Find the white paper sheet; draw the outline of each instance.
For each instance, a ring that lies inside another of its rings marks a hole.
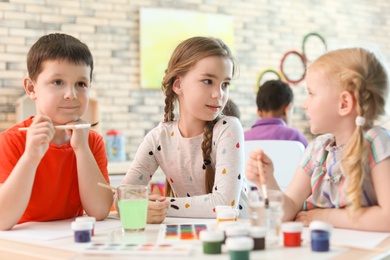
[[[71,223],[75,219],[68,219],[64,220],[45,222],[28,222],[16,225],[11,230],[7,231],[0,231],[0,238],[12,239],[13,238],[17,239],[18,238],[33,240],[52,240],[67,237],[71,237],[74,233],[71,228]],[[97,221],[95,224],[95,232],[102,230],[121,227],[121,224],[119,220],[107,219],[103,221]]]
[[[390,235],[390,233],[380,232],[372,232],[360,231],[344,229],[333,228],[331,235],[330,243],[331,247],[344,246],[358,247],[367,248],[373,248],[377,246]],[[302,234],[302,238],[307,241],[310,241],[310,231],[308,228],[304,228],[304,230]]]

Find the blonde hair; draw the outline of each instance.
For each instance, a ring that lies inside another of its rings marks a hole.
[[[174,113],[174,104],[177,99],[177,95],[172,89],[174,82],[178,76],[185,75],[198,61],[210,56],[217,56],[230,59],[233,64],[233,76],[237,68],[236,63],[228,46],[224,42],[219,39],[211,37],[198,37],[200,36],[187,39],[179,44],[174,51],[169,61],[162,83],[162,89],[165,95],[164,122],[173,121],[175,116]],[[211,164],[211,158],[210,158],[212,147],[213,128],[220,117],[218,116],[215,120],[206,122],[204,128],[203,141],[201,146],[204,162],[204,166],[206,176],[205,181],[206,192],[211,194],[214,183],[215,172]],[[166,181],[165,196],[172,196],[172,189],[167,179]]]
[[[365,142],[364,131],[372,126],[375,119],[385,113],[385,106],[388,89],[388,76],[385,68],[374,54],[367,50],[362,48],[351,48],[332,51],[325,54],[312,63],[311,67],[322,66],[332,79],[338,80],[343,89],[351,93],[355,99],[357,115],[365,118],[365,122],[363,126],[357,126],[352,136],[345,146],[343,150],[341,162],[341,169],[347,180],[346,197],[350,214],[355,213],[361,206],[362,187],[365,176],[364,166],[367,162],[368,147]]]

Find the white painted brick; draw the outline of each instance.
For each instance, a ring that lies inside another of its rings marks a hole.
[[[14,54],[4,53],[0,55],[0,61],[9,61],[13,62],[20,61],[25,61],[26,57],[26,54]]]
[[[127,19],[127,16],[125,12],[116,11],[107,9],[103,9],[95,11],[96,16],[98,17],[114,19],[123,19],[123,20]]]
[[[61,26],[61,30],[65,32],[70,31],[75,31],[81,33],[91,33],[95,32],[95,26],[90,25],[72,24],[62,24]]]
[[[39,20],[39,16],[38,14],[34,14],[30,13],[30,14],[22,12],[20,12],[8,11],[4,13],[4,18],[7,19],[13,19],[17,20],[26,21],[32,20],[37,21]]]
[[[56,24],[69,23],[74,23],[76,19],[75,17],[71,17],[63,15],[56,14],[52,14],[53,13],[49,14],[42,14],[40,20],[45,23],[52,23]]]

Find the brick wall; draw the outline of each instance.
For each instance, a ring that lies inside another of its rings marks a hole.
[[[342,0],[321,1],[309,0],[296,1],[244,0],[183,0],[179,1],[163,0],[77,0],[57,1],[35,0],[0,0],[0,132],[16,123],[15,102],[23,94],[22,79],[26,74],[25,58],[29,48],[40,36],[53,32],[63,32],[73,35],[89,45],[95,59],[95,67],[93,83],[93,91],[99,103],[101,128],[102,133],[114,128],[122,131],[127,139],[126,151],[131,160],[143,136],[163,119],[163,96],[160,90],[144,90],[139,88],[140,76],[139,51],[139,11],[141,7],[158,7],[226,14],[233,17],[235,25],[235,54],[240,64],[240,76],[235,83],[236,87],[231,93],[232,99],[239,105],[244,129],[248,129],[257,118],[256,112],[254,86],[259,72],[268,67],[278,70],[281,57],[286,51],[294,49],[301,51],[302,39],[308,32],[319,32],[326,40],[330,49],[355,45],[375,46],[379,48],[387,61],[390,54],[390,29],[388,18],[390,11],[390,2],[381,0],[362,1]],[[301,106],[305,96],[305,84],[303,82],[294,87],[295,101],[292,125],[300,129],[311,139]]]

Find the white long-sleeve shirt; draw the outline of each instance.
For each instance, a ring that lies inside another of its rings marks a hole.
[[[241,124],[236,117],[223,117],[214,125],[212,143],[211,164],[215,170],[215,180],[212,193],[206,194],[205,183],[205,174],[201,146],[203,139],[203,134],[189,138],[182,137],[178,127],[178,121],[161,123],[147,134],[139,147],[131,166],[121,184],[148,184],[157,168],[160,167],[169,181],[173,191],[178,196],[174,198],[167,198],[172,202],[167,216],[209,218],[215,218],[215,206],[220,205],[229,205],[239,209],[240,217],[248,217],[248,210],[247,189],[245,180],[244,143],[244,136]]]

